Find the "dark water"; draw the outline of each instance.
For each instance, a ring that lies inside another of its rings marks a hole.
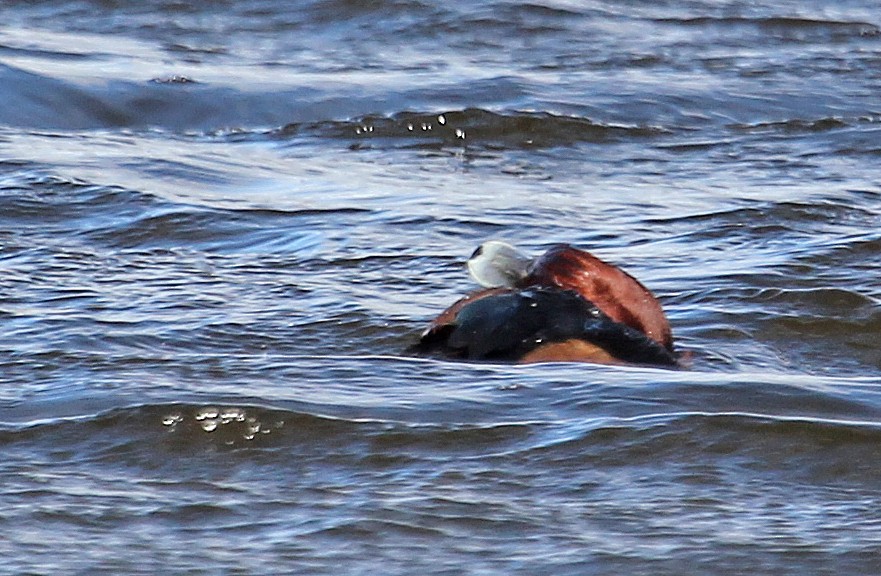
[[[205,2],[5,1],[0,10],[0,557],[10,574],[874,574],[881,565],[881,22],[876,2],[471,2],[222,0]],[[535,252],[557,242],[572,242],[624,266],[660,295],[680,346],[695,357],[690,371],[552,364],[527,367],[455,364],[407,358],[402,353],[432,315],[472,288],[461,263],[480,241],[502,238]]]

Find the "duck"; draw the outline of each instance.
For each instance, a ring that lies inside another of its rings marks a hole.
[[[585,362],[601,364],[629,364],[674,367],[680,366],[669,323],[659,300],[637,279],[617,266],[569,244],[555,244],[535,259],[506,242],[491,240],[480,245],[466,262],[470,277],[482,288],[456,301],[430,322],[415,347],[417,353],[453,359],[525,363],[550,362]]]

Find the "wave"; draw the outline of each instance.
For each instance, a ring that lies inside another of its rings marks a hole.
[[[188,404],[175,403],[146,405],[112,410],[91,416],[67,418],[0,430],[0,446],[8,447],[46,442],[46,447],[52,449],[75,446],[81,449],[70,452],[90,458],[113,458],[115,454],[129,450],[183,452],[203,450],[206,446],[236,448],[252,447],[269,448],[285,446],[293,450],[313,454],[325,454],[329,451],[340,451],[365,457],[373,455],[441,450],[458,454],[478,454],[520,441],[529,436],[532,425],[524,423],[476,424],[418,424],[383,419],[333,416],[325,414],[238,404]]]
[[[428,142],[450,145],[476,144],[506,148],[559,146],[584,142],[599,143],[656,137],[670,132],[660,127],[648,126],[604,124],[587,118],[526,111],[499,113],[477,108],[434,113],[402,112],[389,116],[365,116],[351,121],[293,124],[289,124],[274,133],[279,138],[289,138],[306,134],[351,140],[356,147],[369,147],[373,143],[394,140],[423,143]]]
[[[355,218],[372,212],[366,208],[344,205],[324,208],[315,206],[299,207],[299,202],[272,208],[205,198],[176,199],[169,200],[148,192],[115,186],[102,185],[60,175],[37,163],[14,161],[0,161],[0,219],[10,230],[26,225],[34,236],[59,231],[68,244],[73,238],[85,240],[94,247],[98,246],[149,251],[184,248],[248,253],[297,254],[310,257],[316,254],[323,237],[314,227],[340,217]],[[15,249],[13,238],[5,248],[10,251]]]
[[[659,466],[687,477],[695,472],[696,457],[704,467],[731,466],[812,483],[881,481],[881,473],[873,464],[881,438],[881,421],[834,419],[741,412],[669,412],[627,417],[600,417],[553,421],[423,424],[365,417],[342,417],[252,405],[173,403],[117,409],[89,417],[59,420],[0,431],[0,446],[11,461],[22,457],[37,462],[51,454],[55,464],[115,466],[124,465],[167,466],[176,470],[190,466],[201,466],[206,454],[228,454],[237,459],[253,459],[257,453],[294,467],[303,461],[330,468],[341,466],[372,471],[421,466],[429,462],[472,461],[489,470],[497,460],[519,465],[529,462],[545,471],[585,468],[608,470]]]
[[[881,26],[868,22],[776,16],[726,16],[722,17],[710,16],[657,18],[655,22],[686,26],[709,27],[754,27],[778,37],[791,38],[797,33],[799,39],[810,39],[826,41],[866,37],[875,37],[881,34]]]
[[[723,470],[746,469],[752,475],[784,478],[786,482],[826,485],[856,484],[869,486],[881,479],[881,474],[873,464],[881,436],[881,425],[878,421],[834,420],[746,413],[717,413],[689,412],[685,413],[641,417],[626,421],[616,421],[570,438],[533,447],[524,455],[547,466],[568,469],[589,466],[601,469],[665,469],[675,480],[687,483],[698,481],[719,482]]]
[[[249,128],[281,126],[293,118],[314,119],[323,117],[328,109],[333,110],[333,115],[347,117],[383,108],[381,97],[361,95],[333,92],[323,92],[309,86],[291,86],[278,91],[254,91],[235,86],[204,82],[187,76],[188,81],[168,81],[175,76],[134,80],[126,78],[110,79],[103,85],[83,84],[0,64],[0,85],[7,105],[0,108],[0,125],[19,128],[69,131],[73,130],[132,129],[148,130],[157,127],[174,132],[205,131],[241,127]]]
[[[854,154],[877,153],[873,138],[878,118],[877,111],[833,100],[834,106],[796,96],[778,97],[721,93],[709,89],[686,88],[673,96],[662,91],[647,99],[636,94],[613,95],[604,107],[559,103],[554,95],[536,96],[541,89],[527,73],[457,81],[440,78],[425,86],[406,83],[392,90],[353,82],[316,85],[294,80],[282,87],[237,85],[176,74],[144,79],[110,79],[102,85],[87,84],[0,64],[0,86],[8,105],[0,109],[0,125],[31,130],[68,131],[120,130],[170,133],[178,139],[236,142],[280,141],[299,144],[338,140],[355,149],[461,147],[499,149],[545,148],[586,144],[610,144],[659,140],[658,147],[672,151],[690,151],[730,147],[732,138],[761,138],[773,133],[783,138],[801,138],[830,133],[845,132],[844,142],[836,144],[842,151]],[[692,113],[706,107],[709,103],[716,111],[715,122]],[[177,170],[173,163],[157,165],[149,168],[164,176]],[[443,105],[450,101],[466,103],[466,109]],[[610,91],[614,86],[598,85],[598,91]]]

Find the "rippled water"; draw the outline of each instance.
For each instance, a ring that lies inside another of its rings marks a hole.
[[[871,574],[881,562],[881,167],[881,20],[873,2],[541,2],[447,3],[248,0],[204,3],[60,0],[4,3],[0,40],[0,552],[11,573],[362,574]],[[535,253],[558,241],[574,243],[626,268],[657,293],[668,312],[679,347],[693,355],[688,371],[561,364],[522,366],[450,363],[410,358],[403,353],[431,317],[473,287],[461,264],[480,241],[503,238]]]

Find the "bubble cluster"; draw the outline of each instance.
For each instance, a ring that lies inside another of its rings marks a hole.
[[[163,425],[168,426],[173,426],[183,421],[184,418],[182,414],[178,412],[174,412],[164,417],[162,421]]]
[[[203,406],[193,410],[189,420],[184,411],[174,411],[164,416],[161,421],[163,425],[174,429],[180,426],[214,435],[218,434],[222,436],[221,440],[228,444],[234,444],[237,440],[242,439],[249,441],[254,439],[259,435],[268,435],[275,429],[281,428],[285,422],[279,420],[268,424],[262,421],[259,415],[244,408],[234,407]]]

